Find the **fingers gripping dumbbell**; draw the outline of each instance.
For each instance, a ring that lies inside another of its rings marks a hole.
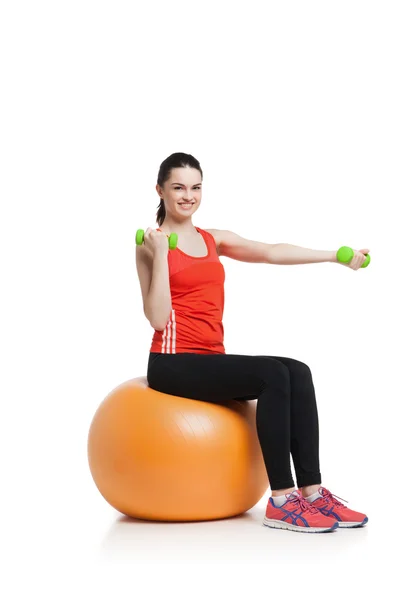
[[[354,251],[351,247],[343,246],[342,245],[337,252],[336,256],[338,261],[342,263],[350,263],[354,255]],[[361,266],[361,268],[365,268],[369,265],[370,261],[370,256],[368,253],[364,262]]]
[[[169,244],[169,248],[172,250],[176,248],[177,246],[178,240],[178,236],[176,233],[172,233],[168,236]],[[143,229],[138,229],[136,233],[136,244],[139,245],[143,244],[144,238],[144,233],[145,233]]]

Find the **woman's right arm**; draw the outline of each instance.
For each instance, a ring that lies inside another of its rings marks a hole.
[[[169,279],[168,256],[168,251],[161,249],[155,251],[153,256],[143,245],[138,245],[136,248],[136,264],[142,292],[144,312],[151,325],[155,330],[160,331],[164,330],[169,320],[172,307],[171,295]]]

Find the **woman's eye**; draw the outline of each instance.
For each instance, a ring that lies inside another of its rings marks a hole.
[[[181,189],[182,186],[178,186],[174,188],[175,190],[180,189]],[[200,186],[195,186],[196,189],[200,189]]]

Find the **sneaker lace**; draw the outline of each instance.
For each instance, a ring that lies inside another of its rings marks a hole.
[[[343,503],[338,500],[342,500],[345,502],[349,502],[333,494],[328,490],[325,488],[323,488],[320,493],[321,493],[326,503],[330,503],[331,502],[336,506],[347,508]]]
[[[289,498],[293,503],[297,504],[300,509],[305,512],[309,512],[312,514],[319,513],[318,508],[314,507],[301,496],[293,494],[290,494]]]

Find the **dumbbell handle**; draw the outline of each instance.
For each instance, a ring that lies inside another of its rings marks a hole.
[[[172,250],[176,248],[177,246],[178,239],[178,235],[176,233],[172,233],[168,236],[169,248]],[[142,245],[144,241],[144,233],[145,233],[143,229],[138,229],[136,232],[136,244],[138,245]]]
[[[350,263],[354,255],[354,251],[351,247],[343,246],[341,247],[340,247],[336,254],[336,259],[337,257],[338,262],[345,263]],[[370,256],[371,255],[367,254],[364,262],[361,266],[361,268],[365,268],[369,265],[370,261]]]

